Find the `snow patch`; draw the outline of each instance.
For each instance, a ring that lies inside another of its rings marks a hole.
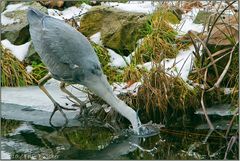
[[[142,64],[144,65],[138,65],[136,66],[142,68],[143,67],[149,71],[153,68],[154,64],[154,62],[148,62],[146,63]]]
[[[100,5],[111,7],[122,10],[131,12],[144,13],[149,14],[153,13],[157,6],[156,4],[158,4],[157,2],[143,1],[145,2],[141,1],[133,1],[126,3],[110,2],[104,2]]]
[[[188,48],[190,49],[184,50],[180,50],[176,58],[170,59],[165,59],[161,61],[161,64],[164,68],[165,66],[165,71],[169,74],[173,76],[178,76],[182,77],[183,80],[186,81],[188,80],[188,76],[190,71],[191,71],[194,59],[194,55],[193,52],[195,49],[193,45]]]
[[[191,30],[194,31],[198,32],[202,32],[204,27],[202,24],[196,24],[192,22],[195,20],[195,19],[200,9],[196,8],[193,8],[192,10],[187,13],[182,15],[182,19],[179,24],[170,24],[174,29],[178,31],[179,35],[183,35],[187,33]]]
[[[138,91],[139,86],[143,83],[140,82],[136,82],[134,83],[130,86],[126,88],[127,84],[128,83],[113,83],[112,85],[114,93],[117,95],[121,93],[133,93],[131,94],[136,95]]]
[[[10,50],[15,57],[21,61],[23,61],[26,56],[28,52],[29,47],[31,42],[30,41],[24,44],[20,45],[15,45],[11,44],[11,42],[9,40],[5,39],[6,40],[2,40],[1,42],[4,48],[6,48]]]
[[[97,33],[91,36],[90,39],[90,40],[99,45],[102,45],[101,36],[101,32],[97,32]]]
[[[48,15],[49,15],[55,18],[62,20],[66,19],[70,19],[77,16],[81,15],[85,13],[90,9],[91,9],[91,6],[84,3],[79,7],[73,6],[66,9],[62,11],[60,11],[56,9],[48,9]]]
[[[189,80],[188,79],[189,72],[191,71],[194,59],[195,58],[193,52],[195,49],[193,45],[188,48],[190,49],[184,50],[180,50],[176,58],[171,59],[167,58],[162,60],[161,63],[161,64],[165,69],[166,73],[167,73],[175,77],[178,76],[179,76],[185,81]],[[137,65],[137,67],[146,69],[149,71],[155,66],[154,62],[149,62],[139,65]]]
[[[29,86],[27,87],[2,87],[1,90],[1,102],[5,103],[9,103],[16,104],[24,106],[30,106],[36,110],[40,110],[52,112],[54,107],[52,102],[38,86]],[[46,88],[49,92],[52,97],[61,105],[68,108],[72,108],[73,103],[67,99],[67,95],[60,90],[60,82],[55,80],[51,79],[52,80],[47,82],[45,86]],[[84,101],[87,99],[87,94],[84,93],[68,85],[67,89],[81,100]],[[81,88],[83,86],[77,85],[73,85],[79,87],[77,88]],[[65,111],[68,112],[70,111]]]
[[[127,56],[122,56],[118,54],[114,51],[110,49],[107,49],[109,53],[110,57],[110,66],[120,67],[124,67],[127,66],[127,62],[129,64],[131,60],[132,55],[130,53],[130,55],[126,57]]]

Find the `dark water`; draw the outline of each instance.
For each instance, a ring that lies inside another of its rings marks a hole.
[[[234,142],[229,151],[226,153],[227,148],[232,137],[237,134],[235,129],[231,131],[228,137],[224,137],[226,130],[216,130],[211,133],[207,130],[202,129],[196,130],[195,125],[191,126],[178,128],[174,127],[162,128],[159,134],[150,137],[144,138],[133,136],[126,129],[118,133],[114,132],[103,124],[88,120],[82,122],[81,126],[73,126],[62,129],[58,129],[47,126],[43,123],[39,123],[32,121],[19,121],[12,119],[4,119],[4,117],[8,115],[3,106],[3,117],[1,120],[1,150],[10,154],[11,159],[79,159],[91,159],[95,160],[112,159],[153,159],[157,160],[162,159],[169,159],[222,159],[226,156],[227,159],[239,159],[238,147],[239,143],[238,139]]]

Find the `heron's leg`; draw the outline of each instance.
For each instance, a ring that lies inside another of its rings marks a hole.
[[[53,103],[54,105],[54,109],[50,117],[49,122],[52,125],[51,121],[53,116],[57,110],[59,110],[65,119],[65,124],[64,124],[65,126],[68,122],[68,120],[65,114],[62,110],[63,109],[68,109],[66,108],[65,108],[59,105],[53,98],[49,93],[44,86],[44,85],[48,80],[52,78],[51,74],[50,73],[48,74],[39,81],[38,84],[39,88],[46,94]],[[76,110],[74,109],[69,109],[72,110]]]
[[[82,101],[75,96],[69,91],[66,89],[66,83],[65,82],[61,82],[60,85],[60,89],[63,90],[61,91],[65,93],[75,100],[80,107],[82,107],[86,106],[86,102]]]

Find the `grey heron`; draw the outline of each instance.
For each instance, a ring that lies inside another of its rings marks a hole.
[[[108,103],[111,106],[123,116],[130,121],[134,132],[138,134],[141,126],[140,120],[136,112],[124,102],[114,95],[113,91],[103,72],[98,58],[93,48],[88,40],[84,35],[63,21],[49,16],[33,8],[28,9],[27,17],[29,24],[29,29],[32,41],[35,49],[39,55],[42,61],[47,67],[50,73],[39,81],[39,88],[50,98],[54,105],[54,109],[49,120],[50,124],[53,115],[58,109],[68,122],[66,116],[61,109],[67,109],[57,103],[54,99],[48,92],[44,86],[47,81],[52,78],[61,81],[61,89],[66,93],[78,99],[70,93],[65,87],[65,83],[80,84],[85,86]]]

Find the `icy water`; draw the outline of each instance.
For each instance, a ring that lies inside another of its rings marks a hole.
[[[118,133],[114,132],[102,123],[91,118],[79,121],[74,118],[72,113],[68,114],[68,118],[70,118],[70,125],[64,129],[49,127],[48,120],[49,114],[44,111],[33,110],[32,108],[11,104],[2,104],[1,135],[1,153],[2,159],[6,158],[17,159],[80,159],[91,159],[95,160],[108,159],[190,159],[223,159],[227,148],[230,137],[225,139],[223,136],[224,134],[222,130],[215,130],[207,139],[208,130],[196,130],[195,127],[169,128],[162,128],[160,133],[154,136],[143,138],[134,136],[130,134],[124,129]],[[228,152],[227,159],[238,159],[238,144],[233,144],[231,151]],[[58,124],[64,120],[57,115],[55,116],[55,123]]]

